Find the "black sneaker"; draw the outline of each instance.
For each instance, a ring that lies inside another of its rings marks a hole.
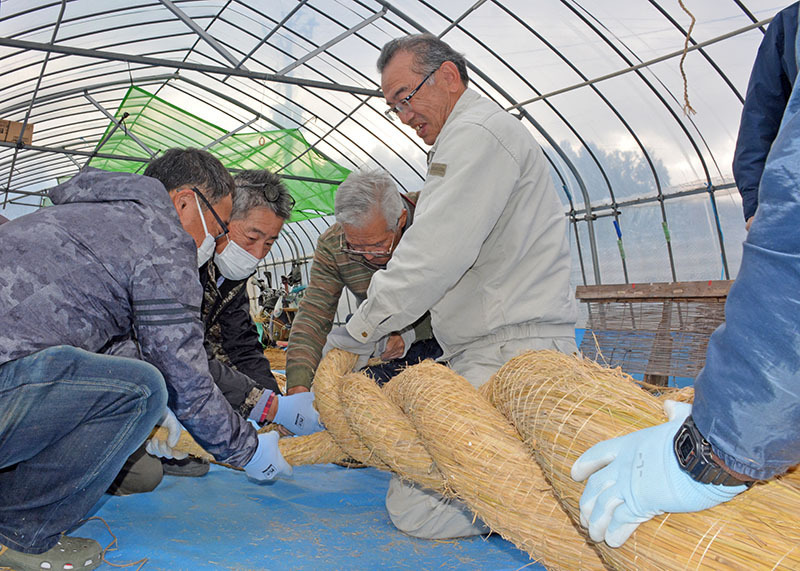
[[[190,456],[180,460],[168,459],[162,459],[163,471],[165,475],[185,477],[200,477],[208,473],[210,467],[208,460]]]

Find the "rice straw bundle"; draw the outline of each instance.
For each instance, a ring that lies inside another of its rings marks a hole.
[[[445,492],[444,479],[432,458],[421,442],[414,426],[398,405],[387,397],[394,384],[390,381],[385,392],[370,378],[363,374],[356,373],[345,376],[339,385],[339,394],[343,408],[343,413],[353,430],[381,463],[402,477],[416,482],[425,487],[441,492]]]
[[[515,425],[536,457],[567,511],[578,521],[579,500],[585,484],[571,480],[570,468],[579,455],[597,442],[667,421],[662,410],[662,400],[648,394],[621,372],[604,368],[590,361],[550,351],[526,353],[510,361],[493,377],[490,393],[495,404]],[[597,546],[610,566],[625,569],[800,569],[800,489],[797,475],[792,474],[768,483],[758,485],[729,502],[706,511],[688,514],[665,514],[641,525],[622,547],[613,550],[602,543]]]
[[[279,447],[284,458],[290,465],[303,465],[329,463],[343,460],[347,455],[333,439],[328,431],[322,431],[303,437],[283,438],[279,439]]]
[[[494,530],[551,569],[604,569],[596,550],[590,547],[559,504],[539,467],[525,448],[516,431],[470,383],[446,367],[427,361],[408,368],[390,381],[386,386],[400,402],[441,472],[446,476],[447,486]]]
[[[445,367],[428,362],[407,369],[381,388],[363,374],[345,374],[354,364],[353,356],[334,349],[321,363],[315,378],[316,403],[327,430],[310,436],[281,439],[279,444],[284,458],[293,465],[334,461],[349,456],[369,465],[394,472],[421,485],[464,500],[489,526],[552,569],[604,569],[603,564],[597,552],[589,545],[558,502],[539,467],[524,446],[518,434],[502,415],[464,379]],[[185,432],[178,447],[201,456],[209,457]]]
[[[272,371],[273,376],[275,379],[279,389],[282,394],[285,394],[287,390],[287,381],[286,376],[280,373]]]
[[[329,432],[323,431],[302,438],[282,439],[278,442],[285,461],[293,465],[299,465],[329,463],[344,459],[347,455],[334,441]],[[198,444],[187,430],[183,430],[174,451],[183,452],[195,457],[205,459],[223,466],[239,470],[242,469],[223,462],[216,461],[214,457]],[[167,429],[158,425],[154,430],[152,435],[162,440],[166,440],[168,435]],[[275,425],[271,425],[259,429],[259,433],[267,432],[275,429]]]
[[[269,360],[271,369],[281,369],[285,370],[286,366],[286,350],[274,347],[268,347],[263,350],[264,356]]]
[[[353,432],[343,413],[338,389],[338,385],[344,375],[351,371],[356,361],[355,355],[334,349],[327,354],[318,367],[314,380],[315,402],[316,407],[320,414],[320,419],[335,442],[346,453],[342,458],[348,456],[362,463],[385,469],[389,468],[377,458],[373,458],[370,450],[361,441],[357,434]],[[281,448],[282,452],[291,450],[293,446],[302,445],[302,439],[295,439],[288,440]]]

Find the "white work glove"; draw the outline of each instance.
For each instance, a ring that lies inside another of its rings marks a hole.
[[[291,466],[283,458],[278,445],[279,435],[275,430],[258,435],[258,446],[252,458],[244,467],[247,476],[256,481],[261,482],[271,481],[280,476],[291,476],[293,471]]]
[[[581,525],[588,528],[591,539],[598,542],[604,540],[611,547],[620,547],[641,523],[665,512],[692,512],[707,509],[729,500],[746,489],[748,486],[726,486],[700,483],[694,480],[680,467],[673,448],[673,439],[692,409],[690,404],[665,400],[664,408],[669,418],[668,422],[596,444],[577,459],[571,470],[572,478],[577,481],[588,480],[580,501],[580,513]]]
[[[157,424],[168,429],[168,435],[166,441],[161,440],[155,436],[151,437],[147,442],[146,447],[146,451],[153,456],[169,459],[181,460],[185,458],[189,455],[184,452],[178,452],[172,449],[177,445],[183,427],[170,409],[166,408],[163,416]]]
[[[296,435],[307,435],[326,429],[319,421],[319,414],[314,406],[315,394],[311,392],[301,392],[291,395],[278,395],[277,410],[273,422],[282,425]]]

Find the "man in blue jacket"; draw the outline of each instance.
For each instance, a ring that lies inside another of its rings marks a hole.
[[[206,151],[171,149],[150,164],[145,176],[88,169],[49,192],[54,205],[0,226],[0,429],[0,565],[16,569],[91,569],[100,564],[100,548],[95,541],[61,536],[86,514],[112,482],[127,457],[143,442],[168,405],[196,440],[218,459],[243,468],[252,479],[264,480],[291,469],[277,454],[277,434],[257,435],[253,427],[231,409],[209,375],[199,311],[202,293],[196,269],[214,254],[215,238],[225,234],[230,216],[233,181],[223,166]],[[297,435],[320,429],[316,418],[305,418],[299,428],[280,415],[294,419],[310,413],[308,403],[277,398],[254,405],[255,417],[287,423]],[[134,336],[142,360],[99,354],[117,340]]]
[[[742,201],[747,230],[749,230],[759,202],[758,191],[766,159],[777,133],[797,75],[797,59],[794,48],[798,30],[798,13],[800,3],[794,3],[777,14],[770,24],[761,42],[748,84],[733,161],[733,173]]]
[[[754,481],[772,478],[800,463],[800,346],[796,340],[800,315],[800,235],[797,231],[800,205],[800,85],[795,84],[761,178],[758,210],[745,242],[741,269],[725,304],[726,321],[710,338],[705,366],[696,379],[694,405],[671,403],[666,407],[670,422],[596,444],[574,463],[571,473],[576,480],[589,479],[580,501],[581,523],[588,528],[591,538],[615,547],[623,544],[639,524],[663,512],[697,512],[718,505],[745,491]],[[791,49],[800,51],[800,41]]]

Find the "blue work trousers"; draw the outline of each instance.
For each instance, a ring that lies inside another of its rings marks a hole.
[[[74,527],[90,510],[109,486],[130,454],[145,440],[165,410],[167,394],[163,376],[154,366],[141,361],[92,353],[70,346],[56,346],[0,365],[0,543],[18,551],[38,554],[54,546],[60,535]]]

